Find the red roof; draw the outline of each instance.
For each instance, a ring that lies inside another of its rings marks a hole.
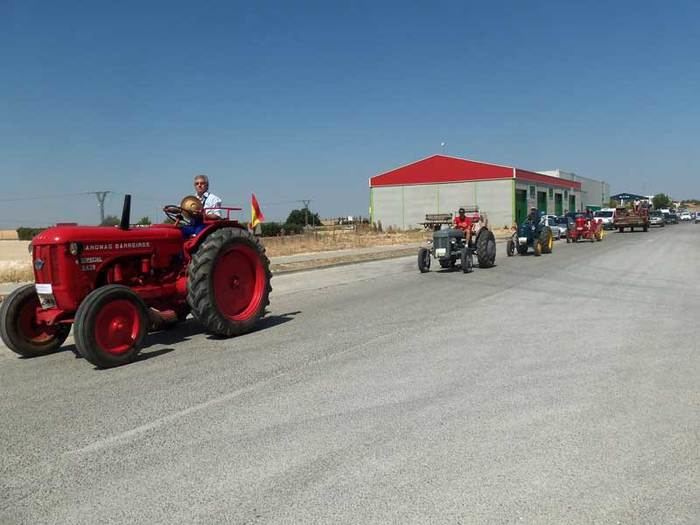
[[[440,155],[435,155],[370,178],[370,187],[412,185],[510,179],[516,178],[523,181],[535,182],[575,189],[580,189],[580,183],[505,166]]]
[[[581,183],[579,182],[528,171],[526,170],[516,169],[516,179],[522,181],[540,183],[553,186],[558,186],[563,188],[581,190]]]

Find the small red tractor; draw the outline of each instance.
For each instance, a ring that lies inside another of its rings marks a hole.
[[[604,235],[603,224],[601,220],[597,220],[591,217],[583,215],[577,215],[574,220],[570,225],[567,234],[567,243],[576,242],[583,239],[593,242],[602,240]]]
[[[126,195],[120,225],[116,227],[61,225],[47,229],[35,237],[30,246],[36,283],[18,288],[2,302],[0,310],[0,335],[7,347],[26,358],[55,352],[67,338],[72,327],[77,352],[98,368],[107,368],[131,362],[137,357],[147,332],[185,319],[189,313],[211,334],[228,337],[249,332],[265,313],[271,291],[269,261],[259,240],[237,221],[230,219],[231,211],[239,208],[221,208],[214,212],[226,216],[220,218],[202,209],[196,196],[188,196],[177,206],[166,206],[163,211],[174,223],[132,228],[129,223],[131,199]]]

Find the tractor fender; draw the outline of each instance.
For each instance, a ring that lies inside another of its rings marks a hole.
[[[207,224],[205,228],[200,231],[197,235],[184,242],[184,250],[188,257],[191,257],[194,252],[196,252],[199,247],[202,243],[210,234],[223,228],[230,228],[247,229],[240,224],[241,223],[225,220],[219,220]]]

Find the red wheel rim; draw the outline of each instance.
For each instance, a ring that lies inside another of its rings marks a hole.
[[[18,317],[19,331],[25,339],[33,344],[40,345],[52,341],[56,334],[58,327],[53,325],[53,327],[43,324],[36,323],[36,312],[39,307],[39,302],[37,297],[33,296],[21,306]]]
[[[236,245],[225,252],[219,257],[214,269],[212,277],[217,308],[228,318],[235,321],[246,321],[257,312],[265,289],[265,271],[257,251],[246,245]]]
[[[142,322],[140,310],[134,302],[124,299],[120,299],[108,303],[101,308],[96,317],[94,327],[95,339],[100,348],[113,355],[119,355],[131,350],[141,334]]]

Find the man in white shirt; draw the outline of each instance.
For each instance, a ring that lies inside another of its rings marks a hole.
[[[209,192],[209,178],[205,175],[201,174],[194,177],[194,186],[197,196],[205,209],[206,217],[210,219],[218,219],[223,218],[223,210],[216,210],[211,208],[221,208],[222,200],[217,196]]]

